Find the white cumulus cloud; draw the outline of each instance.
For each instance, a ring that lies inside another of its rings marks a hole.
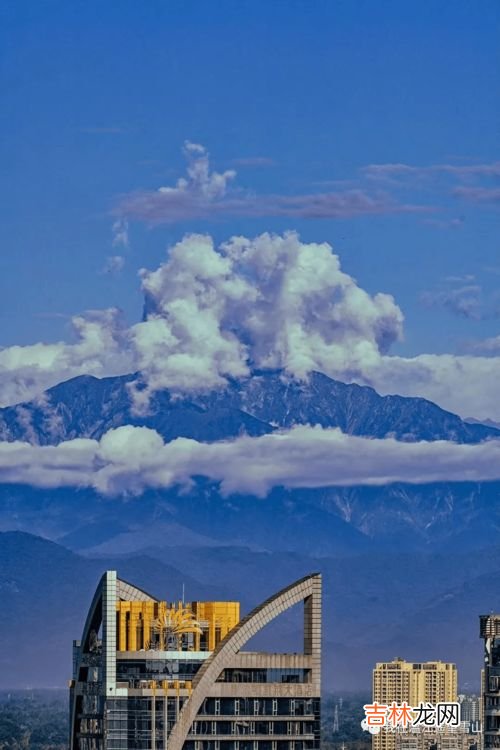
[[[148,316],[145,322],[134,327],[132,335],[147,389],[136,393],[136,398],[146,399],[148,391],[164,388],[197,389],[220,385],[227,376],[240,377],[249,374],[249,368],[281,368],[302,379],[313,369],[358,374],[367,363],[374,362],[402,335],[403,315],[391,296],[386,294],[370,295],[358,286],[355,280],[341,270],[339,259],[328,244],[302,243],[295,232],[280,236],[264,234],[252,240],[236,236],[216,249],[210,236],[190,235],[172,249],[166,262],[153,272],[142,271],[142,284],[146,296]]]
[[[82,374],[101,376],[123,374],[133,370],[133,362],[127,342],[127,332],[121,320],[119,311],[114,307],[107,310],[90,311],[83,315],[72,317],[72,326],[76,339],[75,343],[58,342],[49,344],[41,343],[24,346],[13,346],[0,349],[0,404],[3,406],[33,399],[46,389],[60,382]]]
[[[500,480],[500,441],[494,440],[477,445],[461,445],[445,441],[406,443],[391,439],[368,439],[344,434],[338,429],[302,426],[255,438],[244,436],[233,440],[206,444],[182,437],[167,444],[153,429],[125,426],[108,431],[99,441],[87,439],[72,440],[56,446],[34,446],[27,443],[0,443],[0,482],[25,483],[40,487],[87,486],[107,495],[138,494],[149,488],[163,488],[189,484],[194,476],[202,476],[220,485],[223,494],[247,493],[263,497],[275,486],[284,486],[291,489],[336,486],[381,485],[397,482],[414,483]]]

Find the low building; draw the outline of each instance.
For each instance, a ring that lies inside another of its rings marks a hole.
[[[379,704],[406,703],[410,706],[415,707],[422,703],[436,704],[440,702],[457,702],[457,670],[454,664],[439,661],[421,662],[407,662],[399,657],[390,662],[377,663],[373,673],[373,702]],[[372,741],[373,750],[395,750],[398,733],[384,730],[373,736]],[[419,743],[425,742],[426,738],[410,732],[404,732],[398,742],[407,742],[408,750],[413,747],[421,749]]]
[[[455,729],[450,729],[433,733],[425,730],[396,733],[395,737],[395,750],[480,750],[480,735],[476,733],[470,733],[462,726]]]

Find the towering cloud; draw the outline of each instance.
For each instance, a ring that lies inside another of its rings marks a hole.
[[[359,375],[367,364],[376,362],[401,335],[403,315],[390,295],[378,294],[372,297],[358,286],[355,280],[341,270],[339,260],[328,244],[303,244],[294,232],[281,236],[264,234],[252,240],[237,236],[217,249],[208,236],[190,235],[173,248],[167,261],[154,272],[141,271],[142,283],[146,298],[147,320],[132,329],[132,338],[147,389],[136,392],[136,399],[144,400],[150,391],[165,387],[184,390],[219,386],[227,376],[238,377],[248,374],[250,368],[281,368],[294,377],[304,378],[313,369]]]
[[[285,377],[306,378],[313,369],[345,381],[372,385],[382,394],[393,393],[426,397],[465,417],[500,419],[498,399],[499,356],[427,354],[406,358],[390,355],[390,346],[402,337],[403,314],[390,294],[369,294],[341,269],[339,258],[327,243],[302,243],[295,232],[278,236],[265,233],[253,239],[235,237],[217,247],[208,235],[188,235],[168,251],[165,261],[156,270],[139,272],[146,302],[144,320],[130,327],[125,326],[117,310],[92,311],[73,319],[76,343],[37,344],[24,347],[13,346],[0,351],[0,395],[2,406],[30,399],[57,382],[80,374],[109,375],[140,371],[141,378],[131,391],[137,412],[147,410],[151,393],[166,387],[178,394],[223,387],[228,378],[242,378],[259,368],[281,368]],[[496,354],[494,346],[480,352]],[[206,190],[220,189],[213,185]]]

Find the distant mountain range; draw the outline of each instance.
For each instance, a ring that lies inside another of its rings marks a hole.
[[[453,483],[289,490],[277,486],[264,500],[244,495],[221,497],[217,485],[198,478],[189,493],[176,488],[145,492],[139,499],[106,499],[89,489],[39,489],[22,485],[0,486],[0,539],[0,588],[3,606],[0,615],[0,673],[3,686],[60,684],[70,673],[71,639],[79,637],[85,611],[102,569],[116,566],[121,575],[165,597],[177,599],[183,581],[190,598],[213,596],[240,598],[247,609],[285,583],[319,567],[325,574],[325,652],[327,684],[338,688],[367,688],[373,661],[398,654],[413,659],[450,658],[458,661],[463,682],[478,683],[480,651],[476,628],[478,610],[500,609],[500,590],[494,588],[500,566],[500,483]],[[493,426],[467,422],[424,399],[379,395],[371,388],[342,383],[315,372],[306,383],[289,380],[282,373],[265,371],[241,381],[232,381],[222,390],[181,398],[165,391],[154,394],[148,416],[133,414],[128,388],[137,375],[101,379],[85,376],[57,385],[36,401],[0,409],[0,440],[51,445],[78,437],[100,438],[107,430],[126,424],[143,425],[158,431],[166,441],[182,436],[204,441],[228,439],[243,434],[257,436],[300,423],[336,427],[352,435],[410,441],[439,439],[471,444],[500,437],[500,430]],[[279,643],[294,645],[293,617],[278,627]]]
[[[500,428],[478,424],[472,424],[424,399],[379,395],[370,387],[342,383],[317,372],[311,374],[308,382],[292,381],[276,371],[263,371],[241,381],[231,381],[226,388],[199,395],[180,398],[166,390],[155,393],[152,398],[148,415],[139,417],[133,413],[128,385],[138,378],[134,375],[99,379],[89,376],[81,376],[49,389],[44,399],[0,409],[0,441],[25,440],[43,445],[55,444],[78,437],[99,438],[108,430],[126,424],[146,426],[156,430],[167,441],[183,436],[202,441],[212,441],[233,437],[242,433],[255,436],[297,424],[308,424],[339,428],[347,434],[377,438],[392,437],[405,441],[428,440],[450,440],[461,443],[476,443],[491,437],[500,437]]]

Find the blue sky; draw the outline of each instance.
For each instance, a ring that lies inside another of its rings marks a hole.
[[[2,107],[1,119],[3,238],[1,269],[0,347],[69,338],[68,317],[89,309],[119,306],[131,325],[142,316],[142,296],[136,271],[159,266],[167,247],[190,231],[209,232],[219,243],[234,234],[255,235],[263,231],[297,230],[305,242],[329,242],[340,256],[343,269],[370,293],[392,293],[405,316],[405,340],[393,346],[392,352],[406,355],[462,351],[474,341],[499,335],[500,296],[498,171],[486,169],[498,160],[498,40],[500,8],[496,0],[433,2],[354,0],[263,2],[126,2],[3,2],[0,27]],[[206,146],[213,170],[237,170],[231,182],[243,196],[282,196],[311,196],[355,190],[383,196],[381,210],[356,216],[317,218],[295,209],[283,215],[221,213],[150,225],[137,211],[128,217],[128,247],[112,247],[112,226],[127,195],[174,185],[187,169],[182,147],[186,140]],[[367,165],[401,164],[430,169],[417,174],[366,175]],[[120,273],[102,273],[108,256],[122,255],[124,266]],[[482,172],[453,174],[436,166],[483,166]],[[416,210],[392,210],[393,205],[418,206]]]

